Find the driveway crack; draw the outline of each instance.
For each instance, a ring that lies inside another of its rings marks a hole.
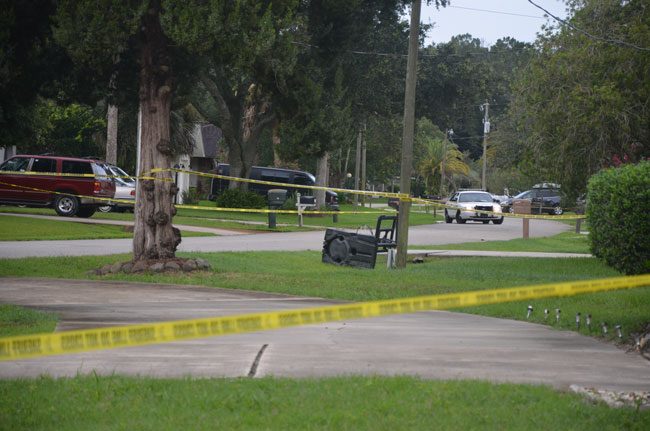
[[[253,362],[249,371],[248,376],[252,378],[256,376],[257,370],[263,354],[266,349],[268,346],[268,344],[264,344],[260,349],[257,354]]]

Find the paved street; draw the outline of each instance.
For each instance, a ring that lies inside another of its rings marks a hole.
[[[0,362],[0,377],[37,376],[45,373],[55,376],[72,376],[94,370],[102,375],[119,374],[177,377],[190,375],[240,377],[249,375],[256,356],[263,351],[255,376],[319,377],[350,374],[387,375],[405,374],[437,379],[483,379],[496,382],[541,383],[564,389],[572,384],[617,390],[650,390],[650,363],[635,354],[628,354],[612,345],[574,333],[534,324],[447,312],[421,312],[414,314],[348,321],[142,347],[126,348],[64,356],[56,356],[13,362]],[[333,304],[324,300],[267,294],[182,286],[169,286],[139,283],[134,285],[112,282],[23,279],[3,279],[0,285],[0,301],[31,306],[60,313],[61,319],[59,330],[77,329],[176,319],[229,315]]]
[[[179,247],[179,251],[193,252],[287,250],[291,251],[310,250],[321,250],[325,231],[274,233],[260,233],[244,234],[219,229],[220,236],[184,238]],[[506,218],[502,225],[475,223],[469,222],[463,225],[441,223],[429,225],[414,226],[409,229],[409,246],[420,248],[424,246],[479,241],[507,240],[522,237],[522,223],[520,219]],[[110,239],[105,240],[41,241],[0,241],[0,259],[43,256],[60,256],[101,255],[132,252],[132,239]],[[571,229],[570,225],[548,220],[530,220],[530,237],[550,236]],[[369,229],[360,229],[359,233],[370,234]],[[61,216],[52,218],[62,220]],[[187,227],[177,226],[183,230]]]

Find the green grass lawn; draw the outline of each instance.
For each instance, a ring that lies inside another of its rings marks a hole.
[[[645,430],[650,420],[650,411],[638,411],[632,408],[613,409],[601,404],[593,404],[574,394],[558,392],[543,386],[498,384],[476,381],[430,381],[409,377],[347,377],[315,379],[262,378],[258,379],[163,379],[82,376],[73,378],[58,379],[0,380],[0,430],[62,429],[69,430],[123,430],[128,429],[171,430],[187,429],[196,430],[354,430],[439,429],[460,430],[483,429],[506,430],[620,430]]]
[[[58,321],[58,317],[53,313],[44,312],[23,307],[7,304],[0,304],[0,336],[5,337],[9,336],[28,335],[26,334],[53,332]]]
[[[644,430],[650,422],[650,411],[638,411],[632,408],[615,409],[588,402],[579,396],[536,385],[495,384],[479,381],[431,381],[408,377],[365,377],[351,376],[317,379],[156,379],[121,377],[78,376],[74,378],[53,379],[49,378],[0,380],[0,430],[63,429],[248,429],[369,429],[373,430],[414,429],[617,429]],[[209,260],[214,271],[185,274],[114,275],[105,277],[89,277],[86,272],[107,263],[129,260],[130,255],[16,259],[0,260],[0,276],[47,277],[122,280],[186,284],[274,292],[357,301],[618,276],[619,274],[596,259],[466,258],[427,258],[423,264],[411,264],[401,271],[385,269],[385,257],[380,257],[376,269],[368,270],[332,266],[321,263],[318,252],[192,253]],[[457,311],[524,320],[528,304],[534,305],[533,321],[565,330],[575,330],[574,315],[578,311],[592,314],[595,323],[623,324],[625,338],[650,320],[650,286],[639,289],[476,307]],[[5,336],[6,321],[22,322],[23,333],[52,330],[55,317],[15,307],[0,312],[0,335]],[[573,251],[584,249],[583,237],[562,234],[555,238],[529,240],[527,245],[543,251],[558,247]],[[35,329],[28,321],[50,318],[49,327]],[[518,240],[497,245],[503,249],[521,249]],[[36,317],[17,319],[10,317],[24,312],[35,313]],[[563,317],[557,325],[554,318],[554,308],[561,308]],[[551,317],[545,322],[542,311],[545,307],[551,309]],[[614,330],[606,338],[615,341]],[[590,335],[601,337],[597,329]],[[589,335],[584,325],[580,332]]]
[[[0,217],[0,241],[56,240],[99,239],[126,238],[133,238],[132,232],[127,232],[124,226],[107,225],[99,224],[60,221],[21,217],[7,216]],[[182,231],[181,235],[186,237],[201,236],[214,236],[209,233]]]
[[[590,253],[588,237],[589,236],[572,232],[565,232],[554,236],[539,238],[533,238],[525,239],[521,238],[504,241],[495,241],[473,242],[459,244],[455,244],[409,247],[415,249],[464,250],[491,251],[507,251],[569,253]]]

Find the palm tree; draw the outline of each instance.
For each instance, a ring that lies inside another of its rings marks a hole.
[[[438,138],[427,138],[424,142],[426,152],[417,169],[424,179],[426,188],[430,192],[436,190],[446,189],[446,187],[440,187],[441,176],[443,163],[444,163],[444,182],[447,183],[449,179],[460,175],[465,176],[470,175],[470,167],[464,160],[464,156],[456,144]]]

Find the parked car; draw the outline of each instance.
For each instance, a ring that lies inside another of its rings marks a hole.
[[[295,170],[277,168],[253,166],[248,179],[296,185],[316,186],[315,177],[311,173]],[[210,198],[208,199],[213,200],[223,191],[229,188],[229,180],[217,178],[212,178]],[[269,189],[281,188],[278,186],[274,186],[263,184],[250,183],[248,189],[253,192],[266,196]],[[330,209],[337,210],[339,209],[338,197],[337,193],[327,190],[326,193],[326,204]],[[297,191],[304,195],[313,195],[314,190],[310,189],[301,189],[298,187],[287,187],[290,194]],[[229,164],[219,164],[217,167],[217,175],[229,176]]]
[[[120,167],[107,163],[104,167],[108,174],[113,177],[116,188],[114,199],[120,200],[116,202],[109,202],[105,205],[97,207],[100,212],[118,212],[133,211],[135,202],[135,192],[136,182],[134,178],[130,176],[123,170]],[[124,201],[129,201],[128,203]]]
[[[45,155],[17,155],[7,160],[0,165],[0,203],[11,205],[22,205],[30,207],[53,207],[58,215],[65,216],[89,217],[94,214],[98,206],[105,205],[104,201],[95,198],[113,198],[115,193],[115,183],[109,178],[102,161],[97,160]]]
[[[513,205],[514,200],[522,199],[531,200],[531,212],[534,214],[538,214],[547,213],[553,215],[559,215],[563,214],[562,197],[559,188],[554,188],[540,187],[522,192],[512,198],[502,202],[503,211],[514,212]]]
[[[501,206],[493,197],[490,193],[478,190],[464,190],[455,193],[449,198],[446,204],[448,206],[445,210],[445,223],[452,223],[454,219],[460,224],[464,224],[468,220],[479,221],[487,225],[491,221],[495,224],[502,224],[504,219]]]

